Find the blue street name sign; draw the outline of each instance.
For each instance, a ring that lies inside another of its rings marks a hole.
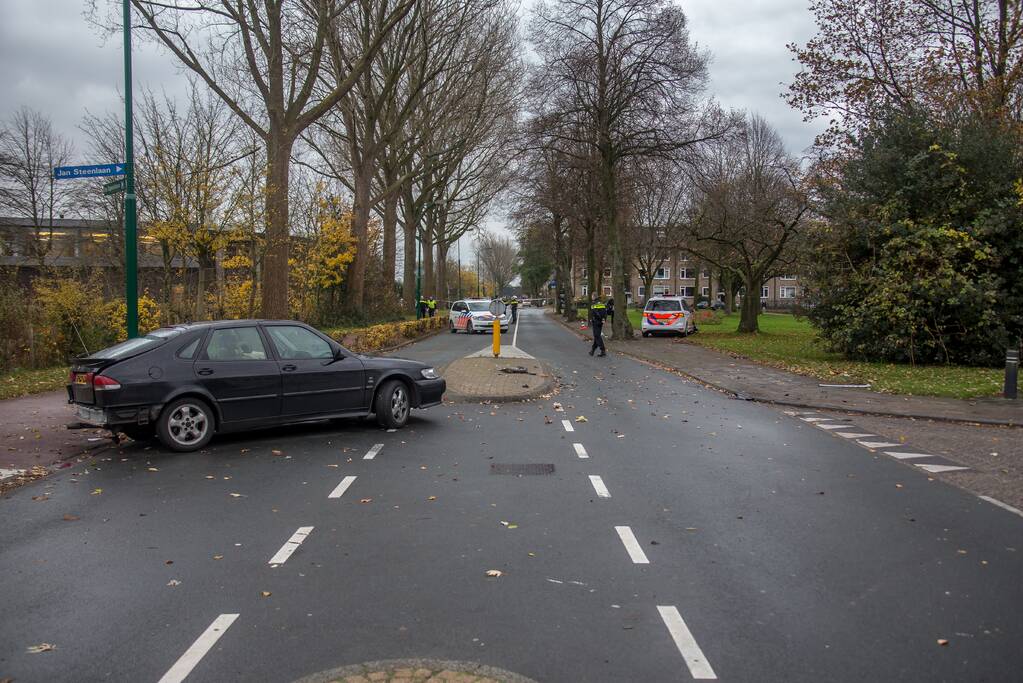
[[[53,174],[54,179],[73,179],[110,176],[118,176],[126,174],[126,165],[122,163],[116,163],[112,164],[88,165],[79,166],[54,167]]]

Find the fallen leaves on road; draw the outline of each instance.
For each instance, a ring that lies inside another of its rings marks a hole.
[[[901,489],[904,488],[903,484],[899,483],[896,483],[895,486],[897,489]]]
[[[246,497],[242,494],[238,493],[231,492],[233,493],[229,493],[230,496],[235,498]]]
[[[273,449],[270,453],[274,456],[280,456],[284,454],[281,450]]]
[[[437,500],[437,496],[429,496],[427,500],[429,501],[433,501]]]
[[[64,514],[63,516],[63,520],[66,521],[77,521],[80,519],[77,515],[69,514]]]
[[[44,642],[36,645],[30,646],[26,649],[28,653],[40,653],[52,651],[56,649],[56,646],[53,644]]]
[[[584,423],[588,422],[587,418],[584,416],[580,415],[575,418],[575,422],[578,423]]]
[[[180,585],[182,581],[175,579],[171,579],[166,585],[171,587]]]
[[[514,529],[519,528],[517,524],[501,520],[500,524],[509,529]]]
[[[98,495],[102,494],[103,490],[102,488],[97,488],[92,491],[90,495]]]
[[[949,641],[946,639],[937,639],[937,641],[936,641],[938,645],[943,647],[948,645]]]
[[[339,465],[337,464],[328,464],[327,467],[335,468],[339,468]]]
[[[210,480],[215,479],[215,476],[213,475],[207,475],[206,474],[205,479]]]
[[[265,598],[270,596],[273,594],[269,591],[261,591],[260,595]]]
[[[154,467],[149,467],[148,466],[147,471],[153,472],[157,472],[159,471],[158,468]]]
[[[364,504],[367,503],[371,503],[373,499],[371,498],[361,498],[359,502]]]
[[[561,403],[555,402],[552,407],[555,411],[560,412],[564,412],[564,410]]]
[[[553,422],[549,416],[545,415],[544,418],[545,425],[546,424],[552,424]]]
[[[224,556],[222,555],[214,555],[213,558],[215,560],[222,560]]]
[[[500,577],[504,574],[501,570],[492,569],[486,571],[486,576],[495,578]]]

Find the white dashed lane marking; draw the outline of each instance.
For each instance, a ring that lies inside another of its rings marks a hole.
[[[717,676],[701,650],[676,607],[672,606],[658,606],[657,609],[683,658],[693,678],[700,680],[716,680]]]
[[[238,614],[221,614],[213,622],[186,651],[158,682],[161,683],[179,683],[185,679],[206,654],[239,616]]]
[[[384,444],[377,443],[379,444],[374,444],[372,448],[368,451],[364,457],[365,460],[373,460],[380,452],[384,446]]]
[[[300,527],[269,561],[268,563],[272,565],[277,564],[277,565],[285,563],[308,536],[315,527],[310,526],[305,527]]]
[[[566,419],[561,421],[563,422],[562,423],[564,428],[566,432],[574,432],[574,428],[570,421]]]
[[[970,468],[959,466],[940,465],[930,464],[914,463],[916,467],[918,467],[930,473],[941,473],[966,470]]]
[[[979,498],[994,505],[1017,515],[1023,518],[1023,511],[1016,508],[991,497],[982,495],[980,495]]]
[[[624,545],[630,557],[635,564],[649,564],[649,560],[642,549],[630,527],[626,526],[616,526],[615,529]]]
[[[901,446],[901,443],[881,442],[870,442],[857,440],[857,443],[869,449],[878,449],[896,447]]]
[[[598,497],[605,498],[610,498],[611,496],[601,477],[597,475],[589,475],[589,479]]]
[[[579,458],[585,459],[589,458],[588,454],[584,447],[581,443],[573,443],[574,450]]]
[[[357,478],[356,476],[346,476],[328,496],[328,498],[333,499],[340,498]]]
[[[931,454],[906,452],[890,451],[884,451],[885,454],[897,459],[901,460],[925,458],[937,457]]]

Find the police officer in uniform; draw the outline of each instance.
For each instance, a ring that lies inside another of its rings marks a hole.
[[[588,355],[594,355],[595,351],[599,348],[601,357],[606,356],[606,350],[602,335],[602,329],[606,317],[607,309],[604,304],[597,300],[590,308],[589,322],[593,336],[593,343]]]
[[[428,309],[429,313],[429,317],[432,318],[435,316],[437,303],[435,297],[430,297],[427,302]]]

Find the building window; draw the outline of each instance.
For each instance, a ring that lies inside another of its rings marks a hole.
[[[681,268],[679,272],[679,279],[692,279],[696,270],[688,268]]]
[[[640,297],[645,297],[645,286],[643,285],[639,285],[637,289],[637,296]]]
[[[684,254],[680,254],[677,259],[680,264],[685,263],[687,263],[689,260],[688,256]]]
[[[798,276],[794,275],[781,275],[778,279],[785,280],[796,280]]]
[[[695,291],[695,287],[689,286],[681,288],[681,296],[690,298],[694,297]]]
[[[609,286],[605,286],[601,289],[603,289],[603,295],[606,296],[611,296],[611,294],[612,288]]]
[[[779,297],[783,299],[792,299],[796,298],[796,286],[783,286],[779,288]]]
[[[586,278],[587,276],[587,268],[582,266],[580,276],[582,278]]]
[[[665,285],[653,285],[653,296],[660,296],[669,294],[669,287]]]
[[[661,279],[659,280],[669,279],[669,274],[666,268],[660,266],[656,271],[654,275],[654,279]]]
[[[587,297],[588,295],[588,285],[583,284],[581,288],[581,292],[583,297]]]
[[[770,297],[770,293],[769,286],[763,286],[762,289],[761,297],[762,299],[766,299]]]
[[[612,277],[611,276],[611,269],[606,267],[603,271],[603,277],[608,278]]]
[[[710,276],[710,271],[707,269],[703,269],[701,272],[701,277],[705,278],[709,278]]]
[[[706,297],[708,297],[710,293],[710,288],[707,286],[703,286],[701,289],[701,296]]]

